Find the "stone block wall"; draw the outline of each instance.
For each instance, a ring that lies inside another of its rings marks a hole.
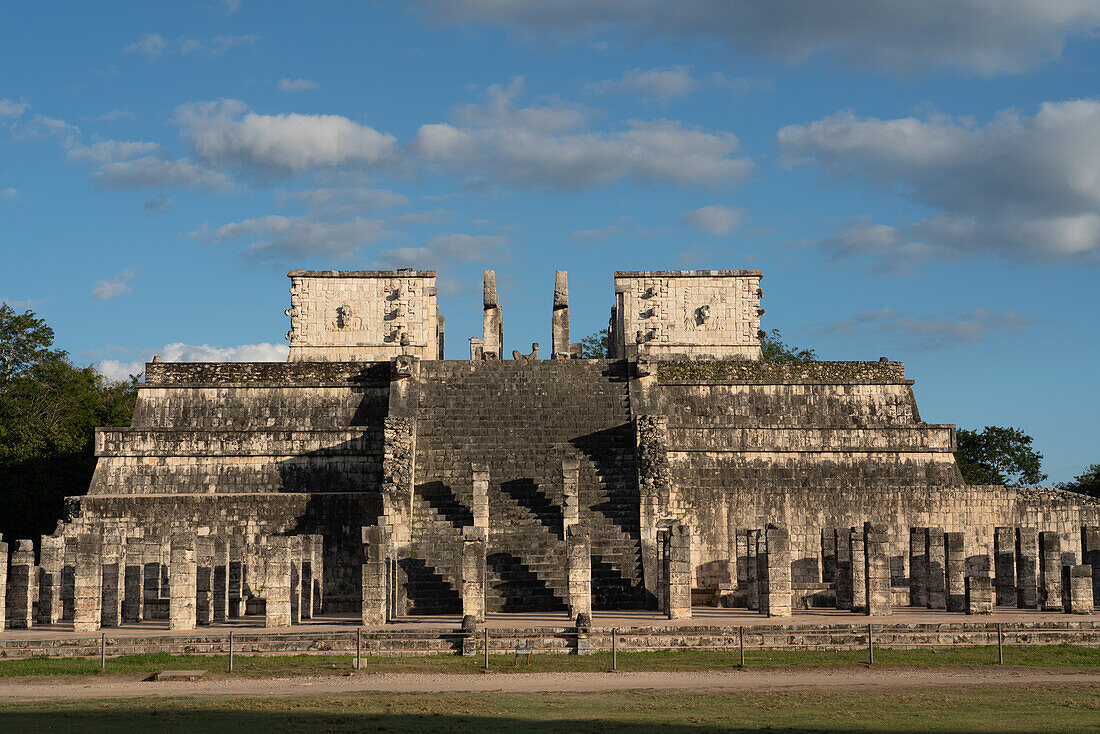
[[[616,321],[612,328],[616,354],[625,354],[626,348],[637,346],[639,353],[661,358],[680,357],[721,359],[759,359],[761,355],[760,338],[759,282],[762,276],[760,271],[743,270],[739,271],[620,271],[615,273]]]
[[[365,361],[388,360],[404,353],[426,359],[441,359],[440,318],[436,295],[436,273],[432,271],[399,270],[395,271],[291,271],[291,308],[286,311],[291,320],[291,328],[287,335],[290,345],[289,361]]]

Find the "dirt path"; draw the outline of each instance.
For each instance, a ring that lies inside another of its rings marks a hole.
[[[156,683],[123,678],[11,680],[0,681],[0,701],[69,700],[155,696],[287,696],[377,692],[585,692],[642,689],[713,691],[734,690],[792,690],[813,688],[860,689],[1051,683],[1100,683],[1100,672],[1062,671],[1022,668],[974,669],[900,669],[876,670],[854,668],[846,669],[672,672],[485,674],[378,674],[305,678],[227,679],[187,682]]]

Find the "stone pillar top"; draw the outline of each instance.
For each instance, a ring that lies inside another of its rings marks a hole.
[[[483,298],[483,305],[485,309],[496,308],[499,304],[494,270],[489,269],[484,271]]]

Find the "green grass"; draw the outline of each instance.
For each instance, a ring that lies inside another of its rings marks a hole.
[[[386,731],[426,733],[446,731],[499,732],[660,732],[666,734],[711,731],[831,732],[849,734],[880,731],[915,732],[1094,732],[1100,719],[1100,685],[1066,685],[977,687],[859,691],[815,690],[780,692],[687,692],[622,691],[576,694],[471,693],[465,694],[364,694],[302,697],[226,697],[150,698],[0,704],[0,720],[5,730],[29,734],[46,731],[167,733],[200,731],[209,734],[261,731],[283,734]]]
[[[346,673],[353,669],[353,655],[235,655],[234,677],[309,676]],[[739,667],[738,652],[684,651],[619,653],[617,669],[625,671],[681,671],[727,669]],[[911,650],[875,649],[875,665],[917,667],[994,665],[997,661],[996,646],[915,649]],[[106,674],[131,677],[143,677],[165,669],[205,669],[213,676],[229,675],[227,655],[183,655],[153,654],[108,658]],[[1005,665],[1050,668],[1100,668],[1100,649],[1067,645],[1049,646],[1005,647]],[[746,667],[822,667],[864,665],[868,660],[866,650],[828,651],[773,650],[746,650]],[[483,669],[483,657],[464,658],[453,654],[418,657],[363,657],[363,673],[388,672],[475,673]],[[608,671],[612,665],[609,652],[587,656],[563,655],[532,655],[528,664],[521,658],[517,666],[512,655],[491,655],[490,669],[500,672],[531,672]],[[0,662],[0,678],[99,675],[99,658],[64,659],[34,658]]]

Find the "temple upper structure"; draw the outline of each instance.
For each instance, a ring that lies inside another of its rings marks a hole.
[[[732,360],[755,360],[761,358],[760,323],[761,271],[754,270],[702,271],[619,271],[615,273],[615,302],[610,327],[609,341],[612,359],[626,357],[636,346],[637,354],[656,359],[682,358]]]
[[[438,310],[435,271],[398,270],[394,271],[295,271],[287,273],[291,280],[291,308],[286,311],[291,320],[291,329],[286,335],[290,343],[289,361],[378,361],[406,355],[427,359],[443,359],[443,319]]]

